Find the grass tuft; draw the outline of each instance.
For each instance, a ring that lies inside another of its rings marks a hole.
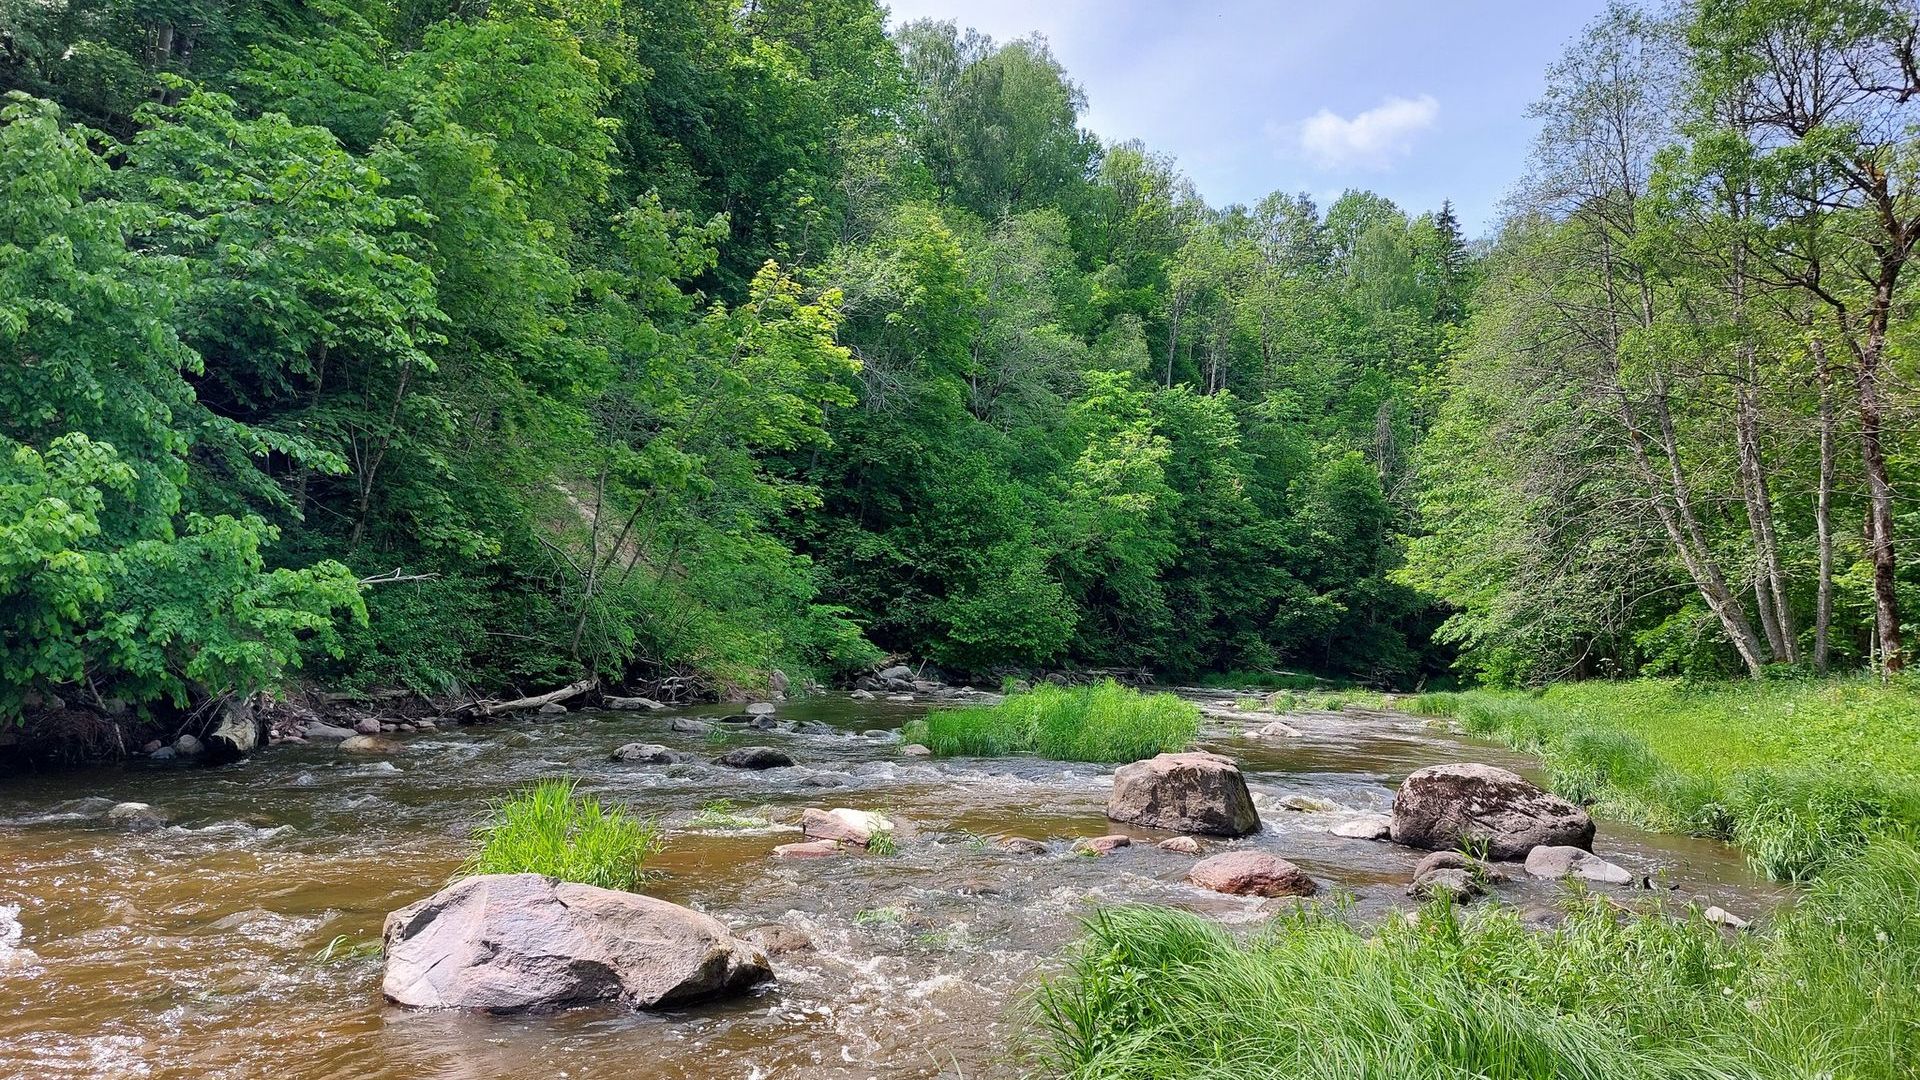
[[[1040,686],[1028,693],[1011,695],[999,704],[937,711],[906,726],[904,738],[927,746],[935,756],[1000,756],[1028,752],[1056,760],[1099,762],[1128,762],[1187,747],[1199,731],[1199,710],[1190,703],[1167,693],[1144,694],[1108,680],[1082,687]]]
[[[635,891],[645,879],[644,862],[659,844],[655,824],[633,817],[623,806],[602,804],[596,797],[577,795],[572,780],[545,780],[498,805],[478,832],[480,847],[461,869],[458,876],[498,873],[538,873],[555,879],[626,891]]]
[[[1163,908],[1118,908],[1094,916],[1064,975],[1041,986],[1036,1001],[1041,1073],[1084,1080],[1272,1076],[1333,1080],[1607,1078],[1611,1080],[1754,1080],[1785,1076],[1910,1077],[1920,1043],[1920,853],[1910,844],[1881,837],[1862,848],[1854,862],[1831,873],[1766,933],[1729,935],[1697,917],[1626,916],[1598,898],[1570,899],[1566,924],[1554,932],[1532,932],[1507,908],[1462,915],[1442,902],[1428,907],[1416,926],[1395,917],[1371,937],[1322,907],[1287,913],[1247,944],[1202,918]]]

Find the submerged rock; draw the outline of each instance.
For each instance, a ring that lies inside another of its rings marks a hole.
[[[140,802],[123,802],[114,805],[105,812],[103,819],[106,823],[131,831],[140,832],[151,831],[165,826],[170,819],[166,813],[146,803]]]
[[[1295,738],[1302,737],[1302,732],[1290,725],[1280,721],[1273,721],[1265,725],[1254,732],[1255,737],[1270,738]]]
[[[1484,845],[1489,858],[1500,860],[1521,859],[1537,845],[1567,845],[1590,850],[1595,830],[1591,817],[1581,808],[1547,792],[1510,771],[1481,764],[1439,765],[1415,771],[1401,784],[1394,802],[1391,833],[1393,841],[1415,847],[1442,849]]]
[[[774,923],[751,928],[737,935],[743,940],[761,949],[770,957],[814,948],[814,943],[811,937],[802,930],[782,924]]]
[[[1311,896],[1317,892],[1318,885],[1310,876],[1289,861],[1267,852],[1241,850],[1220,853],[1201,860],[1189,871],[1188,879],[1192,884],[1221,893],[1269,897],[1290,896]]]
[[[1107,802],[1107,815],[1110,819],[1179,832],[1238,837],[1259,830],[1260,820],[1241,772],[1231,759],[1207,752],[1163,754],[1116,769],[1113,790]]]
[[[698,734],[704,734],[714,729],[712,724],[702,720],[686,717],[676,717],[669,722],[669,730],[677,733]]]
[[[350,737],[339,743],[339,748],[344,751],[359,753],[388,753],[397,752],[400,748],[399,744],[389,739],[376,735],[359,734]]]
[[[1330,800],[1302,794],[1290,794],[1280,800],[1279,805],[1286,810],[1298,812],[1329,812],[1341,809],[1340,805]]]
[[[1327,829],[1330,834],[1343,837],[1370,840],[1386,840],[1390,837],[1392,820],[1387,815],[1365,815],[1335,824]]]
[[[1636,878],[1630,871],[1581,848],[1563,845],[1539,845],[1527,853],[1524,866],[1527,873],[1535,877],[1558,879],[1572,876],[1599,883],[1622,885],[1632,884]]]
[[[876,696],[870,689],[858,688],[849,693],[850,699],[857,700],[874,700]]]
[[[649,896],[551,880],[536,874],[470,876],[388,916],[384,929],[385,965],[381,991],[392,1002],[415,1007],[480,1009],[505,1012],[616,1002],[639,1010],[741,991],[772,977],[764,951],[737,938],[710,916]]]
[[[791,767],[795,762],[785,753],[766,747],[741,747],[723,753],[714,759],[714,763],[726,767],[753,770],[764,770],[779,767]]]
[[[1046,854],[1050,850],[1047,844],[1038,840],[1019,836],[1009,836],[1001,838],[999,845],[1003,850],[1016,854]]]

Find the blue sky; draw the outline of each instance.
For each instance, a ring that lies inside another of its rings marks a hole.
[[[1252,202],[1272,190],[1305,191],[1324,203],[1347,187],[1371,188],[1416,213],[1451,197],[1470,237],[1491,226],[1501,197],[1523,169],[1535,129],[1525,110],[1543,91],[1545,69],[1603,5],[1602,0],[1449,0],[1310,3],[1238,0],[890,0],[895,23],[922,17],[953,20],[1005,40],[1040,31],[1090,99],[1084,124],[1105,139],[1139,138],[1156,151],[1173,154],[1210,203]]]

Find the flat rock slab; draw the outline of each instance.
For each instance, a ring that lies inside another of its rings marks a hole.
[[[814,840],[777,845],[773,852],[774,857],[795,859],[816,858],[833,856],[842,853],[843,847],[838,841],[827,839]]]
[[[723,924],[706,915],[655,897],[551,880],[534,873],[465,877],[428,898],[389,914],[384,928],[385,964],[381,991],[390,1001],[407,1006],[512,1012],[604,1003],[647,1009],[742,991],[772,977],[764,951],[734,937]]]
[[[1258,831],[1261,822],[1242,774],[1233,760],[1210,752],[1161,754],[1153,758],[1116,769],[1114,787],[1106,805],[1109,819],[1177,832],[1236,837]]]
[[[1242,850],[1225,852],[1201,860],[1189,871],[1188,880],[1193,884],[1220,893],[1269,897],[1314,895],[1318,889],[1317,883],[1301,869],[1284,858],[1265,852]]]
[[[620,696],[607,696],[602,699],[603,706],[611,710],[630,711],[649,710],[647,711],[666,709],[665,704],[649,697],[639,696],[624,697]]]
[[[1566,845],[1590,850],[1595,830],[1591,817],[1581,808],[1547,792],[1511,771],[1482,764],[1463,763],[1428,767],[1410,774],[1397,791],[1393,809],[1391,835],[1396,843],[1435,850],[1484,847],[1488,859],[1517,860],[1539,845]]]
[[[1528,874],[1539,878],[1558,879],[1571,876],[1599,883],[1619,885],[1633,884],[1635,877],[1630,871],[1581,848],[1563,845],[1541,845],[1534,848],[1527,854],[1524,866]]]

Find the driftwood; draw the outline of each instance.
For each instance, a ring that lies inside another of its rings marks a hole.
[[[547,704],[560,702],[597,688],[598,678],[589,678],[544,694],[505,701],[491,700],[475,701],[452,710],[458,714],[490,716],[508,712],[535,710]]]

